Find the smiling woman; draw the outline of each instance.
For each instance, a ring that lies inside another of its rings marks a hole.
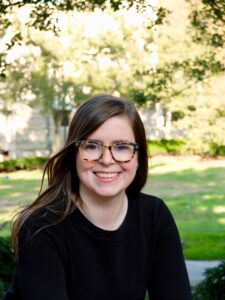
[[[148,154],[144,126],[137,111],[132,102],[108,95],[100,95],[87,100],[77,111],[72,119],[66,143],[63,148],[48,161],[44,171],[48,176],[48,184],[35,201],[21,212],[14,224],[12,235],[14,251],[17,255],[17,265],[13,282],[3,299],[46,300],[98,299],[119,300],[144,300],[147,290],[151,300],[191,300],[190,287],[177,228],[171,213],[161,199],[140,192],[146,181],[148,170]]]

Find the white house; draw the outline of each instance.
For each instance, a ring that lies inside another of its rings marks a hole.
[[[6,114],[0,111],[0,160],[8,159],[12,159],[20,157],[43,156],[48,156],[51,152],[53,142],[53,135],[54,125],[52,119],[49,117],[43,116],[37,108],[32,108],[24,104],[13,104],[10,111]],[[165,110],[158,102],[152,109],[144,110],[140,110],[140,114],[146,129],[147,138],[152,140],[169,139],[178,137],[178,132],[173,129],[171,121],[171,113]],[[63,145],[68,128],[61,126],[61,141]]]

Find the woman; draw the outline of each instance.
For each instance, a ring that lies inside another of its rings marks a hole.
[[[33,300],[86,300],[90,299],[103,300],[143,300],[147,290],[151,300],[191,300],[190,288],[179,237],[173,218],[163,201],[157,198],[140,192],[146,181],[148,169],[148,157],[144,126],[132,102],[107,95],[101,95],[92,98],[79,107],[72,120],[67,140],[63,148],[48,161],[44,171],[48,176],[48,186],[33,203],[22,211],[14,225],[13,232],[13,246],[18,258],[15,278],[4,299],[12,299]]]

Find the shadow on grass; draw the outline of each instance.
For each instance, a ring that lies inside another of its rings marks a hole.
[[[186,258],[193,259],[221,259],[225,258],[225,181],[225,167],[212,167],[204,170],[187,169],[180,171],[169,172],[162,174],[152,173],[144,190],[146,192],[162,198],[166,203],[172,212],[177,224],[182,240],[185,244],[184,251]]]

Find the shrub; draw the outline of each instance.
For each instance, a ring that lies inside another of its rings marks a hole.
[[[205,279],[195,287],[194,286],[193,293],[193,300],[224,300],[225,298],[225,260],[224,260],[216,267],[208,269],[205,272]]]
[[[162,139],[163,140],[155,141],[148,141],[148,143],[149,151],[151,155],[160,154],[179,154],[183,153],[184,147],[184,146],[186,143],[187,142],[183,139],[172,140],[168,140]]]
[[[214,142],[205,142],[201,140],[195,139],[185,139],[167,140],[163,139],[161,140],[154,140],[148,141],[148,144],[150,155],[166,154],[179,155],[186,154],[195,155],[199,155],[205,157],[210,157],[225,156],[225,145],[221,145]]]
[[[185,113],[182,111],[173,111],[172,114],[172,121],[176,121],[180,119],[183,119],[185,117]]]
[[[27,158],[20,158],[12,160],[8,160],[6,161],[0,162],[0,172],[9,172],[19,170],[31,170],[39,168],[43,166],[46,162],[48,158],[44,157],[29,157]]]
[[[15,263],[10,249],[10,238],[9,236],[7,237],[0,237],[0,297],[8,287],[9,286],[12,279],[12,275],[15,267]]]
[[[220,145],[214,142],[211,142],[209,145],[209,155],[214,157],[219,156],[225,156],[225,145]]]

